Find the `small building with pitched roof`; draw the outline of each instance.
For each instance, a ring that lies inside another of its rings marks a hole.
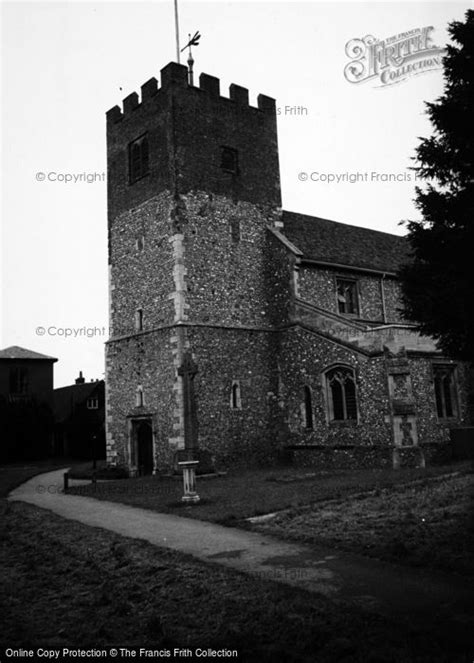
[[[53,364],[58,361],[55,357],[48,356],[19,346],[10,346],[0,351],[0,396],[11,402],[35,399],[39,402],[43,402],[51,406],[53,398]]]
[[[0,414],[2,433],[2,443],[0,447],[0,457],[5,461],[49,456],[52,452],[53,368],[57,359],[19,346],[10,346],[0,351]]]
[[[85,459],[105,459],[105,385],[104,380],[97,380],[86,381],[81,370],[74,384],[55,389],[53,394],[55,427],[54,432],[54,455]]]

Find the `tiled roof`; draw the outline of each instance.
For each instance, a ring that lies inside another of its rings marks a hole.
[[[17,346],[10,346],[0,351],[0,359],[31,359],[44,360],[57,361],[57,358],[41,354],[34,351]]]
[[[397,272],[400,267],[409,260],[409,246],[406,238],[382,232],[341,223],[325,219],[284,211],[283,216],[284,227],[281,231],[295,246],[303,252],[304,258],[343,265],[390,272]]]

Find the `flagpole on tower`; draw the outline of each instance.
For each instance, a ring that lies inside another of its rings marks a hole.
[[[174,0],[175,25],[176,39],[176,44],[177,62],[179,65],[180,61],[180,54],[179,29],[178,8],[178,0]]]

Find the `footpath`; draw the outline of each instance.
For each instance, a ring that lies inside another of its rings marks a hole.
[[[472,611],[473,585],[465,578],[395,565],[322,547],[308,546],[286,542],[261,534],[201,521],[91,498],[66,494],[62,490],[64,469],[34,477],[11,492],[8,500],[25,502],[50,511],[64,518],[81,522],[89,526],[106,529],[127,537],[145,540],[154,545],[179,551],[209,563],[218,564],[263,579],[267,579],[323,595],[336,600],[342,600],[366,609],[390,615],[418,616],[422,619],[445,612],[452,619],[463,621]]]

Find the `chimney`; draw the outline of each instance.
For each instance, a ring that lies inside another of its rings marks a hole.
[[[75,383],[76,385],[80,384],[84,384],[85,380],[83,376],[83,375],[82,371],[79,372],[79,376],[80,377],[76,378]]]

